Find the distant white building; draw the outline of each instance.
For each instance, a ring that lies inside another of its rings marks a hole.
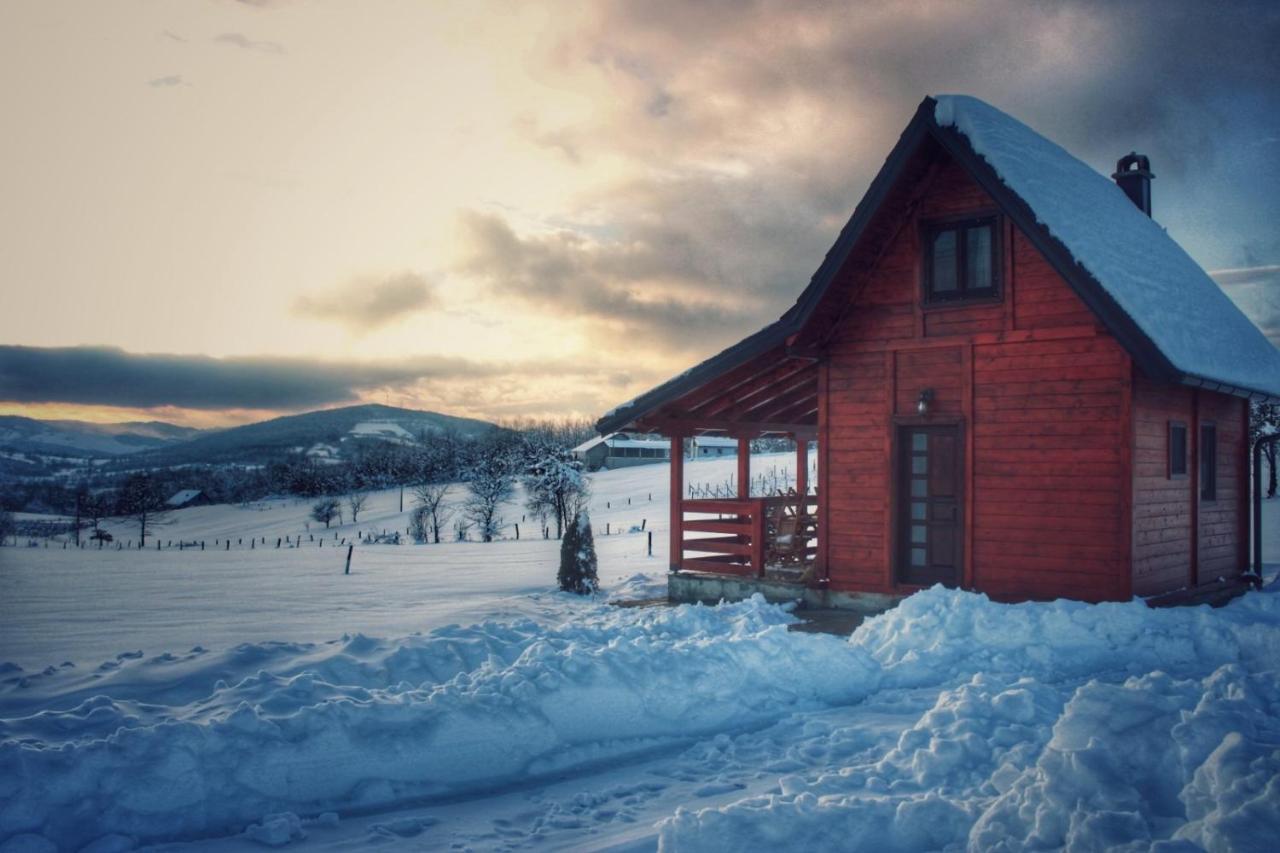
[[[193,489],[186,489],[178,492],[171,496],[166,502],[166,508],[175,509],[206,504],[209,502],[201,490]]]
[[[641,434],[616,433],[605,436],[594,437],[572,449],[573,455],[582,462],[589,472],[603,468],[610,469],[663,462],[670,459],[670,441],[664,437]]]
[[[722,457],[736,457],[738,442],[736,438],[732,438],[717,436],[698,436],[690,440],[690,449],[689,454],[691,459]]]

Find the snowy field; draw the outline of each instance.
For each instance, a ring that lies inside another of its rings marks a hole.
[[[598,475],[592,509],[605,592],[594,602],[554,592],[557,543],[528,538],[487,544],[356,546],[351,576],[341,574],[345,550],[309,540],[306,502],[272,501],[260,508],[208,507],[180,511],[159,537],[206,542],[206,551],[79,552],[57,548],[0,550],[0,748],[0,850],[244,850],[283,845],[299,850],[414,849],[812,850],[1269,849],[1280,828],[1280,590],[1252,593],[1226,607],[1151,611],[1140,603],[995,605],[977,595],[934,588],[843,637],[790,632],[787,609],[753,601],[714,607],[621,609],[604,602],[609,597],[645,597],[661,589],[666,562],[666,466],[649,466]],[[338,528],[339,540],[359,530],[404,529],[395,493],[380,493],[358,523]],[[728,460],[690,464],[689,482],[724,482],[734,464]],[[1268,507],[1269,554],[1280,555],[1277,504]],[[642,521],[655,532],[653,558],[645,554],[646,534],[625,532]],[[275,539],[300,534],[302,547],[275,549]],[[230,536],[247,544],[219,551],[210,543]],[[752,460],[756,469],[791,462],[784,456]]]

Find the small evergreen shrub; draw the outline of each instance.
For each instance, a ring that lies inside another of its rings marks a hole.
[[[558,577],[559,587],[563,591],[584,595],[593,594],[598,588],[597,557],[595,552],[593,535],[588,514],[585,510],[580,512],[567,527],[561,543],[561,553]]]

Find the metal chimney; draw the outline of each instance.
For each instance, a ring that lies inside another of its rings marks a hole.
[[[1111,177],[1136,206],[1144,212],[1147,216],[1151,216],[1151,193],[1150,184],[1154,176],[1149,168],[1149,160],[1147,156],[1132,152],[1117,161],[1116,171]]]

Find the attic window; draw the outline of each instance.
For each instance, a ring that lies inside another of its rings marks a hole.
[[[925,302],[933,304],[978,299],[990,299],[998,296],[998,265],[996,216],[985,217],[930,225],[925,230]]]

